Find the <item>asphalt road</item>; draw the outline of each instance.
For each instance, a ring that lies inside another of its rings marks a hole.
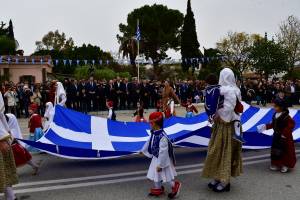
[[[41,200],[96,200],[100,199],[109,200],[117,200],[122,199],[131,200],[154,199],[147,196],[148,191],[152,183],[146,180],[146,171],[149,164],[150,160],[141,156],[132,156],[118,159],[93,161],[69,160],[58,158],[44,154],[38,154],[33,156],[35,161],[42,161],[40,172],[37,176],[32,176],[30,167],[26,166],[19,169],[20,183],[15,189],[20,199]],[[256,199],[263,200],[300,200],[300,167],[297,166],[294,170],[287,174],[282,174],[278,172],[272,172],[268,170],[269,162],[269,150],[250,151],[244,152],[244,174],[240,177],[232,180],[232,191],[228,193],[218,194],[212,192],[208,190],[206,184],[209,181],[201,177],[201,173],[205,156],[205,151],[200,149],[176,149],[177,161],[178,161],[177,170],[179,175],[178,178],[183,184],[181,195],[178,199],[187,200],[199,200],[228,199],[232,200],[239,199],[252,200]],[[300,147],[297,147],[297,151],[298,159],[300,156]],[[167,196],[161,198],[167,200]]]

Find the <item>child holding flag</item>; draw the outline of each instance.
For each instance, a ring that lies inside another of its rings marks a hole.
[[[292,133],[295,126],[295,121],[290,117],[289,113],[288,106],[284,99],[278,98],[274,102],[274,108],[275,112],[273,116],[272,122],[268,124],[259,125],[257,128],[258,132],[262,132],[268,129],[273,129],[274,131],[271,150],[271,163],[270,170],[275,171],[281,171],[282,173],[286,173],[295,166],[296,162],[296,156],[293,136]]]

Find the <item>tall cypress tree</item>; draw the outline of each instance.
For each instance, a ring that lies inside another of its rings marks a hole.
[[[190,67],[195,67],[196,63],[191,62],[191,58],[197,58],[201,56],[201,53],[199,49],[200,45],[197,38],[196,26],[195,23],[194,14],[191,8],[191,2],[192,1],[188,0],[187,5],[187,12],[185,16],[184,21],[183,29],[181,35],[181,46],[182,64],[182,68],[184,71],[188,71]]]
[[[13,24],[11,19],[9,22],[8,31],[8,37],[13,40],[15,40],[13,28]]]

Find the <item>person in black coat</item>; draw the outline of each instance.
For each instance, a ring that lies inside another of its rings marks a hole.
[[[87,99],[83,99],[83,94],[84,92],[86,95],[86,89],[87,85],[85,81],[86,80],[81,80],[79,85],[78,86],[79,99],[78,97],[79,101],[79,111],[83,112],[83,100],[85,101]]]
[[[66,96],[67,98],[66,103],[66,107],[68,108],[72,108],[73,95],[71,91],[70,92],[71,86],[70,88],[71,84],[69,81],[69,79],[65,79],[64,81],[64,85],[63,83],[66,92]]]
[[[116,110],[117,108],[121,109],[125,109],[126,105],[125,106],[126,100],[126,95],[125,97],[126,93],[125,95],[126,91],[126,88],[123,82],[120,78],[121,77],[117,77],[117,79],[115,83],[114,84],[114,88],[117,94],[117,103],[116,101],[117,105],[116,103],[115,106]]]
[[[96,84],[93,77],[90,77],[89,81],[86,88],[89,99],[90,103],[88,103],[88,110],[91,111],[95,111],[99,108],[98,107],[96,96],[97,85]]]
[[[150,94],[149,85],[146,80],[143,80],[142,84],[140,86],[140,100],[141,100],[143,104],[145,109],[148,109],[149,107],[149,96]]]
[[[141,101],[139,99],[140,88],[136,79],[135,79],[128,85],[129,97],[128,97],[130,100],[130,104],[130,108],[132,103],[132,107],[135,108],[137,107],[137,102]]]
[[[129,96],[130,92],[129,90],[130,88],[130,83],[129,83],[127,78],[125,78],[124,81],[125,96],[126,106],[127,109],[130,109],[130,104],[131,104]]]
[[[71,99],[70,100],[72,107],[75,110],[79,110],[79,86],[77,80],[71,80],[71,83],[69,87],[69,95]]]
[[[105,82],[101,82],[97,84],[96,96],[99,107],[99,110],[104,110],[106,105],[106,91],[105,93],[106,88],[106,84],[103,83]]]

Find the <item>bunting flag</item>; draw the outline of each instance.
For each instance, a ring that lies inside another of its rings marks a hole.
[[[243,55],[239,56],[233,56],[229,57],[225,56],[209,57],[198,57],[190,58],[174,59],[170,59],[160,60],[161,65],[162,64],[178,64],[183,63],[187,64],[196,65],[207,63],[216,60],[223,62],[227,60],[240,60],[245,61],[247,58],[247,56]],[[82,60],[76,59],[76,65],[80,65],[81,63],[85,65],[90,64],[95,65],[96,63],[100,65],[108,65],[113,61],[107,60],[101,60],[97,61],[93,59],[92,60],[84,59]],[[13,59],[9,57],[5,58],[0,57],[0,64],[5,63],[15,63],[19,64],[21,59],[17,58],[13,58]],[[65,58],[63,59],[55,59],[55,60],[54,64],[57,65],[61,64],[66,65],[70,65],[71,67],[73,63],[72,59]],[[138,62],[142,64],[153,64],[153,62],[151,59],[145,60],[147,59],[135,60],[136,64]],[[120,64],[130,64],[131,62],[126,59],[117,59],[112,62],[116,62]],[[35,64],[38,62],[34,59],[31,59],[31,61],[27,63],[27,58],[24,58],[24,63],[27,64]],[[42,64],[46,61],[42,58],[38,61]]]
[[[148,123],[143,123],[112,121],[98,117],[87,115],[56,105],[54,119],[45,135],[37,142],[21,140],[29,145],[56,156],[74,159],[102,159],[118,157],[133,154],[139,152],[150,135],[150,128]],[[210,127],[207,121],[207,116],[204,112],[194,117],[190,118],[175,117],[165,120],[164,125],[164,130],[176,146],[181,147],[203,147],[208,146],[210,135]],[[245,110],[241,118],[246,142],[243,147],[245,149],[261,149],[270,148],[272,141],[272,130],[265,131],[264,133],[258,133],[256,129],[257,125],[269,123],[272,119],[274,110],[269,108],[257,108],[243,103]],[[290,115],[295,120],[296,124],[293,135],[296,142],[300,142],[300,110],[290,109]]]

